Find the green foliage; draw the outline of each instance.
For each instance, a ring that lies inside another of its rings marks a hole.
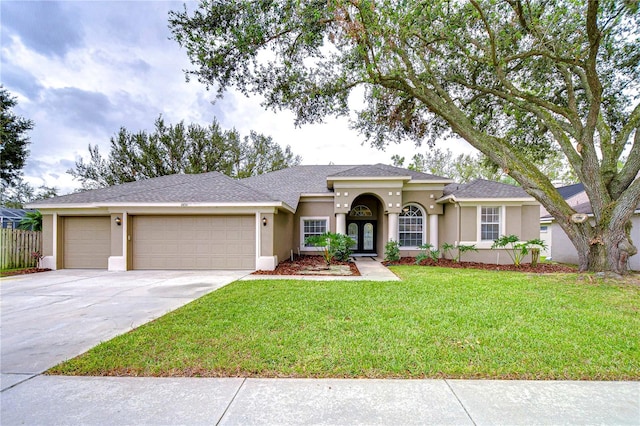
[[[174,38],[186,51],[194,67],[187,73],[222,94],[231,88],[264,98],[264,106],[277,111],[286,107],[295,113],[296,124],[321,122],[328,115],[349,116],[350,94],[364,94],[352,126],[377,148],[408,139],[431,145],[457,134],[480,151],[495,170],[511,177],[552,213],[581,254],[581,267],[599,268],[607,249],[612,255],[618,252],[607,234],[623,228],[640,200],[637,177],[640,170],[640,104],[636,95],[640,92],[640,18],[637,2],[608,0],[597,2],[531,0],[524,7],[521,1],[414,1],[388,2],[337,0],[283,0],[257,3],[248,1],[202,2],[199,8],[170,13],[170,25]],[[541,166],[560,152],[588,194],[594,213],[595,226],[579,226],[570,222],[571,208],[560,196]],[[605,241],[604,251],[588,243],[595,238]],[[617,270],[620,259],[612,258],[607,267]],[[624,244],[633,247],[627,234]],[[620,166],[624,151],[630,153]],[[613,220],[607,211],[615,212]]]
[[[42,231],[42,216],[41,212],[37,211],[26,212],[26,214],[20,222],[18,227],[19,229],[37,231]]]
[[[5,207],[12,208],[23,208],[28,203],[57,196],[57,189],[53,187],[49,187],[42,185],[36,189],[20,177],[17,177],[10,185],[0,184],[1,188],[0,199],[0,204]]]
[[[123,127],[111,140],[111,146],[108,158],[103,158],[97,146],[89,146],[90,161],[86,163],[83,159],[76,161],[75,168],[67,171],[75,178],[80,180],[84,189],[91,189],[144,179],[179,173],[193,174],[218,171],[232,177],[241,178],[248,177],[289,167],[300,163],[301,157],[293,155],[288,145],[284,150],[271,138],[252,131],[247,137],[241,138],[236,130],[222,130],[216,120],[206,127],[195,124],[187,126],[182,122],[175,125],[166,125],[161,116],[156,120],[154,132],[150,133],[143,131],[132,133]]]
[[[415,263],[419,265],[423,261],[427,259],[431,259],[432,261],[437,262],[440,257],[440,251],[434,248],[433,244],[425,243],[417,247],[422,250],[416,257]]]
[[[540,247],[537,249],[546,247],[545,243],[539,239],[534,239],[527,241],[520,241],[519,236],[511,234],[507,236],[502,236],[493,242],[492,249],[505,249],[516,266],[520,266],[523,259],[535,245]]]
[[[455,245],[445,242],[442,246],[442,250],[445,254],[445,256],[457,262],[461,261],[461,255],[466,252],[471,251],[478,251],[474,245]]]
[[[535,275],[512,272],[394,266],[391,270],[402,278],[402,282],[305,281],[297,280],[238,281],[213,292],[154,321],[131,330],[49,370],[47,374],[131,376],[203,375],[217,377],[240,377],[467,378],[562,380],[640,380],[640,286],[595,281],[585,286],[585,274]]]
[[[388,262],[392,262],[400,260],[400,249],[399,242],[393,240],[389,240],[385,245],[384,252],[384,260]]]
[[[352,254],[350,247],[355,244],[355,240],[348,236],[343,234],[339,234],[328,232],[323,233],[325,234],[311,236],[306,238],[305,243],[313,246],[322,248],[322,255],[328,267],[329,267],[333,259],[335,258],[341,261],[347,261]]]
[[[2,86],[0,86],[0,120],[1,124],[0,133],[0,183],[4,186],[10,186],[14,185],[21,175],[26,160],[29,154],[27,147],[30,142],[26,133],[33,129],[34,125],[33,121],[15,115],[12,110],[17,104],[16,98],[12,97],[10,93]]]

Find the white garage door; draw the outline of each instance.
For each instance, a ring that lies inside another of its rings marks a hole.
[[[64,247],[63,260],[64,268],[69,269],[107,269],[110,252],[110,241],[111,223],[109,217],[64,217]]]
[[[132,226],[133,269],[255,269],[255,216],[134,216]]]

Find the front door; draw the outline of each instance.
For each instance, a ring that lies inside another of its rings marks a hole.
[[[348,236],[355,240],[355,244],[351,247],[354,254],[376,253],[376,221],[369,221],[349,221],[347,224],[347,232]]]

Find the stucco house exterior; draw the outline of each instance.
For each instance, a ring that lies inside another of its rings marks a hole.
[[[236,181],[218,172],[195,175],[172,175],[62,196],[33,203],[30,207],[39,209],[43,215],[43,266],[54,269],[73,268],[96,268],[117,271],[137,269],[274,269],[280,261],[294,254],[317,254],[317,249],[305,244],[305,237],[327,231],[349,234],[357,241],[354,251],[358,255],[383,256],[385,244],[390,240],[399,241],[402,256],[417,254],[419,245],[427,242],[439,247],[445,242],[453,244],[475,244],[479,252],[466,254],[464,259],[496,263],[509,263],[508,255],[490,249],[493,240],[504,234],[517,234],[524,240],[539,237],[539,204],[519,187],[481,180],[462,185],[453,183],[451,179],[381,164],[353,166],[341,165],[298,166]]]

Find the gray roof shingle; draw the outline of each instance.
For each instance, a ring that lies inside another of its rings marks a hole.
[[[43,206],[65,204],[118,203],[158,203],[191,202],[197,203],[256,202],[280,201],[253,188],[247,186],[218,172],[211,172],[198,175],[178,174],[149,179],[98,189],[85,191],[35,202],[31,205]]]
[[[533,198],[524,191],[521,187],[483,179],[478,179],[471,182],[464,184],[453,183],[445,186],[443,197],[453,196],[457,199],[508,198]]]

